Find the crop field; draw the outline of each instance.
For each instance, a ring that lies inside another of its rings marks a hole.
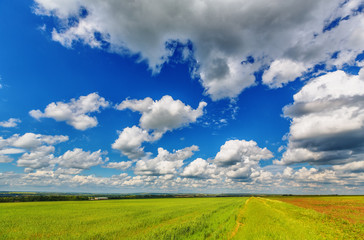
[[[223,197],[219,198],[184,198],[89,201],[37,202],[0,203],[0,239],[364,239],[364,218],[363,213],[364,197],[301,198],[297,197],[264,198],[254,197],[246,198],[242,197],[228,198]],[[336,206],[339,212],[337,215],[334,207]]]
[[[293,204],[300,207],[306,208],[313,209],[319,212],[324,213],[333,218],[342,219],[347,220],[352,223],[364,223],[364,197],[356,196],[327,197],[298,197],[294,196],[292,197],[283,197],[277,198],[281,201]]]
[[[356,225],[343,218],[334,218],[330,215],[318,212],[310,208],[304,208],[288,203],[281,201],[286,198],[278,198],[274,199],[264,198],[250,198],[244,208],[239,221],[243,223],[236,235],[238,239],[364,239],[364,223],[363,225],[364,216],[357,212],[355,214],[360,221]],[[364,197],[358,197],[356,200],[361,203],[362,208]],[[334,197],[334,201],[340,201],[342,197]]]

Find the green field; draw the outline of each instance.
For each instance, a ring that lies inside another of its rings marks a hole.
[[[275,199],[261,198],[236,198],[189,198],[155,199],[118,200],[96,201],[38,202],[6,203],[0,203],[0,239],[364,239],[364,217],[361,212],[353,213],[356,217],[355,222],[308,208],[299,207],[295,205]],[[364,197],[358,197],[351,201],[358,204],[359,211],[363,206]]]

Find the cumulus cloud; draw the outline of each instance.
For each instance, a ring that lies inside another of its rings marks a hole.
[[[73,175],[80,174],[83,170],[84,169],[74,168],[62,168],[58,167],[54,172],[55,175]]]
[[[4,121],[0,122],[0,126],[2,127],[9,128],[16,127],[20,122],[21,124],[21,120],[19,119],[13,118],[11,118],[6,121]]]
[[[340,164],[360,160],[364,150],[364,71],[362,68],[358,75],[351,75],[339,70],[313,79],[304,86],[298,93],[294,95],[294,103],[285,107],[283,110],[285,116],[291,119],[291,125],[288,140],[289,140],[287,151],[283,153],[281,161],[275,161],[279,164],[289,164],[301,162],[308,162],[314,164]]]
[[[216,184],[226,182],[262,182],[271,180],[272,174],[260,168],[259,163],[262,160],[272,158],[273,154],[268,149],[258,147],[256,142],[252,141],[238,140],[232,140],[226,142],[221,148],[214,159],[205,160],[201,158],[196,159],[184,166],[184,161],[191,157],[194,152],[198,150],[198,146],[193,146],[176,151],[170,152],[162,148],[158,148],[158,155],[154,158],[150,158],[151,153],[142,159],[134,161],[109,163],[106,167],[124,170],[130,167],[135,161],[134,173],[138,176],[169,176],[165,181],[173,179],[178,176],[190,179],[198,179]],[[139,183],[146,180],[135,178],[129,180],[130,184]],[[198,183],[193,180],[190,180],[196,184]]]
[[[148,191],[162,191],[176,189],[188,192],[194,190],[233,192],[241,191],[248,192],[275,192],[280,191],[294,193],[334,193],[338,191],[348,193],[356,193],[363,190],[364,178],[362,173],[363,169],[362,161],[357,163],[350,163],[330,168],[314,168],[300,167],[294,169],[290,167],[283,168],[279,166],[279,170],[273,170],[272,166],[261,168],[253,161],[248,165],[240,163],[235,164],[236,171],[231,171],[232,167],[217,166],[212,160],[195,159],[182,170],[181,163],[167,163],[178,157],[178,161],[192,155],[187,148],[171,153],[160,148],[159,161],[154,160],[146,165],[150,168],[140,175],[130,176],[126,173],[106,177],[98,177],[94,175],[79,175],[83,169],[71,168],[59,168],[52,170],[44,168],[22,174],[8,172],[0,173],[0,185],[16,187],[33,186],[52,186],[73,187],[78,190],[84,186],[93,187],[101,187],[105,189],[121,190],[138,188]],[[180,156],[173,156],[176,152],[180,152]],[[118,168],[118,162],[113,165]]]
[[[8,155],[19,154],[24,153],[25,151],[24,149],[14,148],[4,146],[7,148],[1,148],[0,146],[0,163],[8,163],[13,161],[14,159]]]
[[[221,146],[220,151],[216,155],[214,161],[217,165],[224,166],[228,166],[233,165],[240,162],[245,162],[256,161],[258,162],[263,159],[268,159],[273,157],[273,154],[266,148],[260,148],[255,141],[251,140],[252,141],[238,140],[228,140],[225,144]]]
[[[131,161],[125,161],[123,162],[111,162],[109,163],[104,167],[109,168],[117,169],[121,170],[125,170],[131,167],[133,162]]]
[[[123,131],[119,132],[119,138],[112,144],[112,148],[115,149],[120,150],[122,154],[126,156],[130,159],[138,159],[151,153],[145,153],[141,143],[146,142],[150,142],[155,141],[161,138],[165,132],[174,130],[175,129],[187,126],[191,123],[196,122],[198,118],[202,116],[204,112],[203,109],[207,104],[204,102],[200,102],[198,107],[195,109],[185,104],[179,100],[175,100],[170,96],[166,95],[159,100],[154,101],[154,100],[148,97],[141,100],[125,100],[115,107],[119,110],[131,109],[129,110],[140,112],[141,116],[139,122],[140,127],[134,126],[125,128]]]
[[[135,166],[134,173],[141,175],[153,175],[155,176],[171,174],[176,174],[178,169],[183,166],[183,161],[191,157],[194,153],[194,152],[199,150],[198,146],[193,145],[193,146],[185,148],[180,150],[174,151],[172,153],[162,148],[158,148],[158,154],[155,158],[151,159],[145,159],[137,161]]]
[[[60,135],[46,135],[31,133],[26,133],[22,135],[15,134],[10,137],[6,139],[0,136],[0,157],[2,162],[10,162],[14,159],[7,155],[23,154],[17,159],[17,166],[24,167],[26,171],[30,171],[36,169],[48,167],[54,165],[54,157],[53,153],[55,149],[53,145],[67,141],[68,141],[68,136]]]
[[[333,166],[333,168],[335,171],[348,172],[360,173],[364,172],[364,161],[359,161],[355,162],[352,162],[342,165]]]
[[[38,169],[47,167],[51,165],[53,163],[54,157],[53,153],[55,149],[54,146],[41,146],[34,149],[28,153],[28,152],[23,154],[17,161],[17,166],[26,168],[26,171],[34,169]]]
[[[0,154],[17,154],[25,152],[25,150],[24,149],[12,148],[4,148],[6,149],[1,149],[0,152]]]
[[[250,2],[243,2],[239,0],[223,1],[202,0],[172,1],[161,0],[152,2],[145,0],[128,1],[92,0],[85,2],[77,0],[56,0],[51,2],[46,0],[36,0],[35,14],[52,16],[61,21],[60,27],[52,30],[52,39],[69,48],[75,42],[81,42],[93,48],[101,48],[124,55],[139,55],[141,60],[146,60],[153,73],[158,73],[174,51],[167,42],[178,41],[185,46],[184,52],[189,52],[188,44],[192,43],[194,51],[189,53],[195,60],[193,75],[198,75],[207,93],[214,100],[225,98],[233,98],[246,88],[256,84],[254,72],[271,65],[270,69],[265,75],[265,83],[274,88],[279,87],[294,79],[318,63],[327,62],[329,67],[334,65],[339,67],[354,60],[356,55],[364,49],[364,34],[356,29],[364,28],[363,12],[359,12],[361,1],[353,0],[344,2],[337,0],[328,2],[323,0],[298,1],[294,0],[261,0]],[[339,52],[336,59],[330,58],[335,52]],[[69,24],[70,18],[78,20],[73,24]],[[336,19],[340,20],[335,26],[331,23]],[[282,68],[285,66],[293,69]]]
[[[104,156],[108,153],[100,150],[94,152],[86,151],[80,148],[76,148],[67,151],[62,155],[58,157],[54,155],[55,151],[55,145],[69,140],[68,136],[58,135],[46,135],[30,133],[26,133],[23,135],[15,134],[7,139],[0,137],[0,162],[9,162],[13,161],[13,158],[8,156],[12,155],[21,154],[17,158],[16,162],[18,167],[24,167],[26,172],[34,173],[34,171],[39,173],[44,172],[58,174],[77,174],[85,169],[106,163],[109,159]]]
[[[204,102],[200,102],[198,108],[194,109],[179,100],[175,100],[170,96],[166,95],[159,100],[154,101],[150,98],[146,98],[142,100],[126,100],[119,104],[117,107],[118,110],[130,109],[133,111],[139,111],[142,115],[139,124],[143,129],[152,130],[154,131],[157,138],[167,131],[182,127],[194,122],[203,115],[203,109],[207,104]]]
[[[81,169],[88,169],[94,166],[96,166],[104,163],[108,161],[108,158],[103,159],[103,155],[107,155],[107,152],[103,152],[100,150],[91,153],[90,151],[83,151],[83,149],[77,148],[76,148],[72,150],[69,150],[59,157],[57,162],[60,167],[70,168]]]
[[[270,68],[266,71],[264,73],[262,77],[262,82],[272,88],[277,88],[281,87],[285,84],[296,79],[298,77],[302,75],[302,74],[306,69],[306,68],[302,63],[298,62],[298,63],[293,61],[289,59],[276,59],[271,63]]]
[[[254,168],[257,168],[257,164],[253,162],[248,162],[244,164],[239,163],[230,167],[225,172],[226,177],[232,179],[243,181],[249,181],[253,172]]]
[[[119,136],[117,140],[112,144],[112,148],[115,149],[119,150],[122,154],[126,156],[130,159],[138,159],[144,156],[145,156],[144,148],[142,147],[141,146],[143,142],[152,140],[152,138],[147,131],[140,128],[136,126],[134,126],[130,128],[128,127],[119,133]]]
[[[337,175],[334,170],[326,169],[309,168],[303,167],[301,168],[296,171],[291,168],[288,167],[288,168],[284,170],[284,174],[283,175],[284,179],[292,181],[290,182],[299,186],[314,186],[318,187],[315,184],[337,184],[341,185],[346,183],[341,178],[342,176]],[[314,184],[314,185],[310,185],[310,184]]]
[[[222,145],[219,152],[216,155],[214,159],[206,160],[199,158],[193,161],[186,166],[180,176],[189,178],[200,179],[214,179],[220,182],[245,182],[262,181],[271,178],[271,174],[261,169],[258,163],[262,160],[272,158],[273,154],[266,148],[260,148],[255,141],[235,140],[229,140]]]
[[[77,99],[71,99],[69,103],[61,102],[53,102],[47,105],[47,106],[43,112],[39,110],[31,110],[29,113],[32,117],[39,120],[41,118],[51,118],[57,121],[64,121],[68,124],[79,130],[85,130],[97,126],[98,122],[96,116],[90,116],[90,113],[99,112],[101,108],[105,108],[109,106],[109,103],[102,97],[101,97],[96,93],[92,93],[86,96],[81,96]]]
[[[197,189],[206,191],[225,192],[235,192],[244,190],[244,192],[269,192],[273,193],[279,191],[295,193],[337,193],[337,191],[354,194],[363,189],[364,178],[362,173],[340,173],[327,169],[305,168],[293,169],[288,167],[284,170],[284,174],[273,174],[269,172],[261,170],[252,170],[251,179],[248,181],[237,181],[233,179],[227,179],[224,181],[218,178],[203,178],[175,177],[170,174],[156,176],[150,175],[145,175],[129,176],[125,173],[108,177],[99,177],[92,175],[79,175],[79,171],[72,169],[72,171],[60,169],[55,171],[47,170],[37,170],[33,172],[21,174],[17,173],[9,172],[0,173],[0,185],[10,186],[14,188],[27,186],[36,187],[34,186],[72,187],[76,189],[82,189],[83,186],[93,187],[101,187],[104,189],[121,190],[138,188],[148,191],[164,191],[172,189],[179,189],[186,192]]]
[[[20,148],[29,149],[33,149],[38,147],[42,145],[43,144],[54,145],[59,143],[64,142],[69,140],[68,136],[60,135],[54,135],[56,136],[38,134],[30,133],[25,133],[25,134],[21,136],[17,134],[13,135],[12,137],[8,139],[9,144],[12,146]]]
[[[212,175],[216,173],[216,165],[208,163],[207,161],[201,158],[197,158],[185,167],[180,175],[184,177],[193,178],[211,178]]]
[[[250,141],[242,140],[228,140],[220,147],[220,151],[216,155],[212,162],[217,168],[218,175],[226,181],[250,182],[254,181],[259,177],[263,179],[264,171],[260,171],[259,161],[273,158],[273,153],[266,148],[260,148],[255,141],[251,140]]]
[[[119,178],[115,177],[111,178],[96,177],[92,175],[75,175],[79,173],[73,169],[67,169],[67,172],[62,171],[62,168],[61,171],[41,170],[36,170],[36,171],[24,174],[17,174],[9,172],[5,173],[4,174],[0,173],[0,185],[5,183],[9,186],[15,187],[18,186],[49,186],[56,187],[60,186],[75,187],[75,186],[79,187],[84,185],[99,186],[104,186],[110,185],[119,181],[120,183],[121,175]]]

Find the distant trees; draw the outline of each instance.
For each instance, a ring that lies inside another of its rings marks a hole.
[[[0,202],[26,202],[45,201],[74,201],[89,200],[88,196],[72,195],[30,195],[32,196],[25,195],[21,195],[19,196],[12,196],[0,197]]]
[[[251,196],[246,194],[163,194],[165,193],[157,194],[107,194],[75,193],[51,193],[35,192],[31,193],[27,192],[0,192],[0,202],[25,202],[48,201],[79,201],[90,200],[113,199],[139,199],[162,198],[195,198],[218,197],[238,197]]]

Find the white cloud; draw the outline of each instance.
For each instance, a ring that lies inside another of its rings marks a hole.
[[[185,148],[180,150],[174,151],[171,153],[166,150],[162,148],[158,148],[158,154],[155,158],[151,159],[145,159],[137,161],[134,171],[136,174],[143,175],[154,175],[156,176],[170,174],[176,174],[178,169],[183,166],[183,161],[191,157],[194,153],[194,152],[199,150],[198,146],[193,145],[193,146]]]
[[[63,142],[68,141],[68,136],[58,135],[50,136],[52,135],[46,135],[30,133],[26,133],[23,135],[15,134],[10,137],[6,139],[0,137],[0,158],[4,161],[9,162],[13,159],[6,155],[22,154],[17,161],[17,166],[26,168],[26,171],[30,171],[34,169],[44,168],[49,167],[54,165],[54,157],[53,153],[55,149],[53,145]]]
[[[234,98],[240,94],[243,90],[249,87],[253,86],[257,84],[255,80],[254,72],[258,71],[260,66],[257,64],[241,64],[241,58],[237,57],[225,56],[219,56],[219,54],[212,53],[211,59],[205,59],[204,64],[199,68],[200,74],[201,82],[206,92],[214,101],[219,100],[225,98]]]
[[[25,150],[16,148],[4,148],[6,149],[1,149],[0,152],[0,154],[17,154],[25,152]]]
[[[264,73],[262,77],[262,82],[272,88],[277,88],[281,87],[289,82],[294,81],[297,77],[301,76],[303,72],[307,69],[303,64],[298,62],[298,63],[293,61],[289,59],[276,59],[271,63],[270,68],[266,71]]]
[[[83,170],[84,169],[74,168],[57,168],[54,172],[54,174],[59,175],[59,174],[68,175],[73,175],[80,174]]]
[[[320,153],[316,153],[309,150],[305,148],[288,148],[283,154],[282,159],[284,159],[284,161],[274,160],[274,163],[278,165],[284,165],[288,163],[298,163],[302,162],[311,161],[311,160],[315,161],[319,160],[322,156]]]
[[[39,110],[33,110],[28,113],[32,116],[37,119],[44,118],[52,118],[58,121],[64,121],[68,124],[79,130],[85,130],[97,126],[98,122],[95,116],[89,116],[90,113],[99,112],[101,108],[105,108],[109,106],[109,103],[102,97],[101,97],[96,93],[92,93],[86,96],[81,96],[77,99],[71,99],[70,103],[58,102],[53,102],[47,105],[44,111],[44,113]]]
[[[333,168],[335,171],[350,172],[356,172],[361,173],[359,172],[364,172],[364,161],[359,161],[355,162],[352,162],[342,165],[333,166]]]
[[[362,164],[347,164],[344,169],[333,170],[332,168],[324,169],[302,167],[302,168],[281,168],[282,173],[266,171],[268,168],[260,169],[255,166],[248,169],[243,169],[228,174],[222,170],[226,168],[215,169],[222,173],[215,175],[216,171],[212,171],[216,166],[212,163],[207,165],[205,160],[197,159],[194,162],[201,166],[211,169],[211,176],[207,174],[196,167],[191,173],[185,176],[178,175],[178,171],[171,173],[156,175],[143,175],[129,176],[125,173],[108,177],[97,177],[94,175],[78,175],[83,169],[65,168],[59,168],[54,171],[46,169],[39,169],[33,172],[22,174],[17,174],[10,172],[0,173],[0,185],[10,186],[14,189],[28,186],[33,188],[37,186],[67,187],[71,187],[75,189],[82,189],[82,186],[87,186],[93,189],[96,187],[102,187],[104,191],[111,189],[114,191],[138,189],[142,189],[146,191],[168,191],[178,189],[183,192],[189,192],[193,190],[221,192],[235,192],[240,191],[258,193],[256,192],[273,193],[279,192],[296,193],[321,193],[356,193],[363,190],[364,178],[362,171]]]
[[[21,120],[19,119],[13,118],[11,118],[6,121],[4,121],[0,122],[0,126],[2,127],[9,128],[15,127],[19,124],[17,123],[21,123]]]
[[[272,158],[273,156],[272,152],[265,148],[260,148],[255,141],[237,140],[229,140],[224,143],[220,148],[220,150],[212,161],[212,165],[216,165],[216,170],[220,178],[226,181],[231,182],[247,182],[245,183],[267,179],[271,176],[260,168],[259,163],[260,161]]]
[[[26,150],[15,148],[7,148],[1,149],[0,147],[0,163],[8,163],[13,161],[14,159],[8,156],[8,155],[24,153],[25,151]]]
[[[9,163],[13,161],[14,159],[9,157],[9,156],[1,154],[0,155],[0,163]]]
[[[69,150],[59,157],[57,162],[59,166],[67,168],[85,169],[89,169],[91,167],[95,166],[100,165],[108,161],[108,158],[103,159],[103,157],[102,156],[107,154],[107,152],[101,152],[101,150],[96,151],[91,153],[90,151],[83,151],[83,149],[77,148],[76,148],[72,150]]]
[[[341,0],[330,1],[318,0],[301,1],[291,0],[261,0],[250,2],[243,2],[239,0],[224,1],[200,0],[172,1],[161,0],[152,2],[145,0],[128,1],[94,0],[83,2],[76,0],[55,0],[51,2],[44,0],[36,0],[36,14],[53,16],[62,21],[61,28],[52,30],[52,39],[70,48],[74,42],[79,41],[92,47],[105,48],[100,40],[96,39],[95,33],[99,33],[102,39],[111,45],[106,50],[123,54],[140,54],[140,60],[146,60],[154,73],[158,73],[174,50],[165,48],[165,42],[176,40],[185,45],[190,40],[194,47],[193,55],[199,66],[194,72],[199,75],[207,93],[215,100],[227,97],[235,97],[246,88],[255,84],[254,72],[271,63],[285,59],[309,68],[320,62],[339,65],[351,61],[363,50],[364,34],[360,30],[364,25],[362,14],[354,11],[362,3],[358,1],[348,1],[343,4]],[[300,65],[294,71],[286,70],[272,75],[277,82],[269,81],[270,86],[277,87],[290,81],[304,70]],[[338,26],[327,31],[323,31],[328,24],[338,17],[343,18],[349,15],[349,18],[340,22]],[[66,25],[70,17],[78,17],[78,25]],[[87,10],[87,16],[79,16],[81,6]],[[239,64],[250,55],[255,61]],[[341,51],[337,59],[331,59],[332,53]]]
[[[256,142],[252,141],[238,140],[230,140],[221,146],[220,150],[216,155],[215,159],[209,161],[199,158],[193,161],[183,169],[183,171],[180,176],[189,178],[202,179],[214,179],[220,182],[253,182],[271,180],[272,174],[266,171],[261,170],[259,164],[260,160],[268,159],[273,157],[273,155],[267,148],[259,148]]]
[[[118,110],[130,109],[133,111],[139,111],[142,115],[140,119],[140,126],[144,129],[153,130],[157,138],[167,131],[186,126],[191,123],[196,122],[198,118],[202,116],[204,107],[207,105],[205,102],[200,102],[198,108],[194,109],[179,100],[175,100],[170,96],[166,95],[159,100],[154,101],[150,98],[146,98],[142,100],[126,100],[119,104],[117,107]]]
[[[184,127],[192,123],[196,122],[198,118],[202,116],[204,112],[203,110],[206,105],[206,102],[200,102],[198,108],[194,109],[188,105],[186,105],[179,100],[175,100],[170,96],[166,95],[159,100],[154,101],[149,97],[142,100],[125,100],[115,107],[119,110],[129,109],[142,113],[139,122],[140,127],[135,126],[126,128],[119,133],[119,138],[112,144],[112,148],[119,150],[130,159],[138,159],[145,156],[144,147],[142,147],[142,143],[155,141],[161,138],[165,132]]]
[[[293,180],[298,184],[307,183],[317,183],[321,184],[330,183],[337,183],[341,181],[339,177],[336,175],[334,171],[326,169],[324,170],[320,170],[315,168],[311,168],[307,169],[306,167],[303,167],[294,172],[292,169],[285,170],[285,172],[284,177]]]
[[[257,163],[251,162],[250,162],[243,163],[245,164],[239,163],[237,164],[229,167],[224,173],[228,178],[243,181],[250,181],[251,179],[252,172],[254,168],[257,168]]]
[[[358,75],[349,75],[341,71],[335,71],[311,80],[294,96],[294,103],[285,107],[283,110],[285,116],[291,118],[291,123],[287,150],[283,155],[281,161],[276,161],[277,164],[289,164],[303,162],[309,162],[313,164],[341,164],[358,160],[364,151],[364,69],[361,69]]]
[[[126,156],[130,159],[138,159],[144,156],[145,156],[144,149],[145,148],[141,147],[142,143],[146,141],[151,141],[152,139],[151,137],[146,130],[144,130],[136,126],[134,126],[130,128],[129,127],[125,128],[122,132],[119,133],[119,136],[117,140],[112,144],[112,148],[115,149],[119,150],[122,154]]]
[[[53,145],[63,142],[68,141],[68,136],[58,135],[53,135],[55,136],[30,133],[27,133],[23,135],[16,134],[6,139],[0,137],[0,162],[10,162],[14,160],[7,155],[23,154],[17,158],[17,167],[25,167],[25,172],[31,172],[38,171],[38,173],[43,172],[53,172],[52,170],[56,168],[55,173],[58,174],[78,174],[84,169],[88,169],[91,167],[103,164],[108,161],[108,157],[102,157],[108,153],[100,150],[94,152],[84,151],[78,147],[67,151],[62,155],[58,157],[54,156],[55,148]]]
[[[311,81],[301,89],[298,93],[293,96],[295,102],[301,103],[311,102],[326,99],[331,100],[338,99],[342,97],[351,97],[364,94],[364,69],[361,69],[358,75],[350,75],[344,72],[339,70],[334,72],[328,73],[315,79]]]
[[[117,169],[121,170],[125,170],[131,167],[133,162],[131,161],[125,161],[123,162],[111,162],[109,163],[104,167],[109,168]]]
[[[54,157],[53,153],[55,149],[54,146],[40,146],[28,153],[24,153],[17,161],[17,166],[21,167],[25,167],[25,168],[30,170],[33,169],[38,169],[47,167],[51,165],[54,159]]]
[[[208,163],[206,160],[199,158],[197,158],[184,168],[182,173],[180,175],[184,177],[195,178],[211,178],[212,175],[216,173],[216,165]]]
[[[253,169],[253,171],[251,175],[252,180],[253,178],[254,184],[260,185],[258,184],[260,184],[264,186],[274,186],[275,183],[277,183],[277,178],[271,172],[262,170],[257,170]]]
[[[89,184],[94,185],[107,185],[109,182],[107,178],[96,177],[92,175],[85,176],[83,175],[76,175],[71,179],[69,180],[71,183],[78,184],[82,186],[83,185]]]
[[[258,162],[263,159],[268,159],[273,157],[273,154],[266,148],[262,148],[258,147],[256,142],[251,140],[252,141],[238,140],[228,140],[225,144],[221,146],[220,150],[216,155],[214,161],[217,165],[224,166],[228,166],[236,164],[242,162],[249,162],[254,161]]]
[[[27,149],[33,149],[38,147],[42,145],[43,144],[47,144],[52,145],[67,141],[69,140],[68,136],[60,135],[54,135],[56,136],[38,134],[30,133],[25,133],[25,134],[21,136],[16,134],[14,135],[9,139],[8,140],[12,143],[9,145],[16,147]]]
[[[283,172],[283,177],[287,177],[286,178],[290,177],[293,173],[294,170],[290,167],[286,167]]]

